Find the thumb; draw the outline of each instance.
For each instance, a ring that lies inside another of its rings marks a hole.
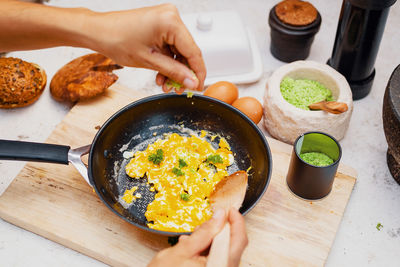
[[[209,247],[212,242],[214,237],[220,232],[224,225],[226,220],[226,215],[224,209],[217,209],[214,213],[212,218],[204,223],[191,234],[191,236],[182,240],[176,245],[177,249],[181,249],[191,256],[197,255]]]
[[[187,66],[180,62],[166,55],[159,53],[153,53],[148,60],[153,65],[152,68],[158,71],[165,76],[169,77],[172,80],[178,83],[183,85],[183,87],[187,89],[196,90],[199,85],[199,81],[196,76]]]

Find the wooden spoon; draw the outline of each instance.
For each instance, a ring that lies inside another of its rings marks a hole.
[[[308,107],[312,110],[323,110],[327,112],[335,114],[339,114],[347,111],[348,109],[348,107],[346,103],[333,101],[319,101],[321,102],[314,103],[309,105]]]
[[[248,176],[245,171],[238,171],[228,176],[227,176],[219,182],[210,197],[210,202],[214,210],[221,208],[225,210],[227,214],[232,207],[238,210],[241,206],[245,196],[247,186]],[[227,267],[228,262],[230,239],[230,224],[226,223],[222,230],[216,235],[211,246],[207,262],[207,267]]]

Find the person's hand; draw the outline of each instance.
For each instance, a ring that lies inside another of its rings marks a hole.
[[[161,266],[166,267],[199,266],[206,266],[207,258],[205,255],[212,242],[214,237],[221,231],[226,221],[230,222],[231,230],[228,267],[235,267],[239,265],[241,256],[248,243],[244,218],[237,210],[231,209],[228,216],[226,216],[224,210],[217,210],[214,214],[213,218],[203,224],[199,227],[189,236],[184,235],[179,238],[179,242],[173,247],[162,250],[155,256],[149,264],[148,267],[157,267]]]
[[[206,74],[206,68],[200,51],[189,32],[183,23],[175,6],[167,4],[157,6],[142,8],[133,10],[101,13],[94,16],[97,21],[91,45],[94,49],[116,61],[119,64],[127,66],[146,68],[155,70],[159,72],[156,78],[157,85],[163,85],[167,77],[183,85],[184,89],[203,90],[203,85]],[[163,86],[164,91],[171,89]]]
[[[152,69],[159,72],[156,78],[157,84],[161,85],[165,83],[167,77],[180,84],[185,88],[195,90],[202,90],[206,72],[205,65],[200,51],[181,19],[175,6],[168,4],[131,10],[101,13],[82,8],[60,8],[17,1],[0,1],[0,10],[7,10],[0,18],[0,50],[4,52],[45,48],[59,46],[85,47],[101,53],[122,65]],[[163,88],[166,92],[168,89],[165,85]]]

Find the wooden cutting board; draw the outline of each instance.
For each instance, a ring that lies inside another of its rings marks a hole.
[[[158,250],[168,247],[167,237],[149,233],[139,229],[121,219],[110,211],[100,200],[91,188],[72,166],[41,163],[28,163],[0,198],[0,217],[9,222],[113,266],[145,266]],[[329,196],[319,201],[306,201],[297,197],[288,190],[285,178],[287,171],[292,147],[268,137],[273,157],[273,166],[272,179],[265,195],[257,205],[246,217],[249,244],[242,258],[242,266],[323,266],[327,258],[355,182],[356,173],[352,168],[340,165],[332,190]],[[104,95],[92,101],[76,104],[49,137],[46,142],[69,145],[73,148],[90,144],[99,126],[111,115],[127,104],[144,95],[116,84]]]

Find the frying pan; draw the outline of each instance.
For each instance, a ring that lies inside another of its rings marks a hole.
[[[249,170],[248,188],[240,213],[245,214],[252,209],[261,198],[266,190],[271,177],[272,161],[270,150],[266,139],[258,127],[245,115],[237,109],[221,101],[206,96],[196,95],[190,98],[185,94],[179,95],[172,93],[151,96],[129,104],[117,112],[106,121],[94,138],[92,144],[76,149],[72,149],[68,146],[16,141],[0,140],[0,159],[34,161],[67,164],[71,162],[85,179],[94,189],[105,205],[124,220],[138,227],[155,233],[173,236],[188,233],[162,231],[149,228],[144,214],[148,205],[154,198],[155,192],[151,192],[145,178],[137,179],[129,178],[125,173],[125,165],[130,161],[124,152],[142,150],[159,138],[163,138],[163,134],[173,132],[188,136],[194,132],[199,133],[202,129],[218,136],[215,140],[207,139],[217,149],[220,136],[228,141],[234,154],[234,162],[228,169],[228,173],[232,173],[238,170]],[[137,192],[141,193],[142,197],[133,202],[130,206],[119,200],[124,191],[133,186],[138,186]],[[82,163],[81,156],[89,152],[88,168]]]

